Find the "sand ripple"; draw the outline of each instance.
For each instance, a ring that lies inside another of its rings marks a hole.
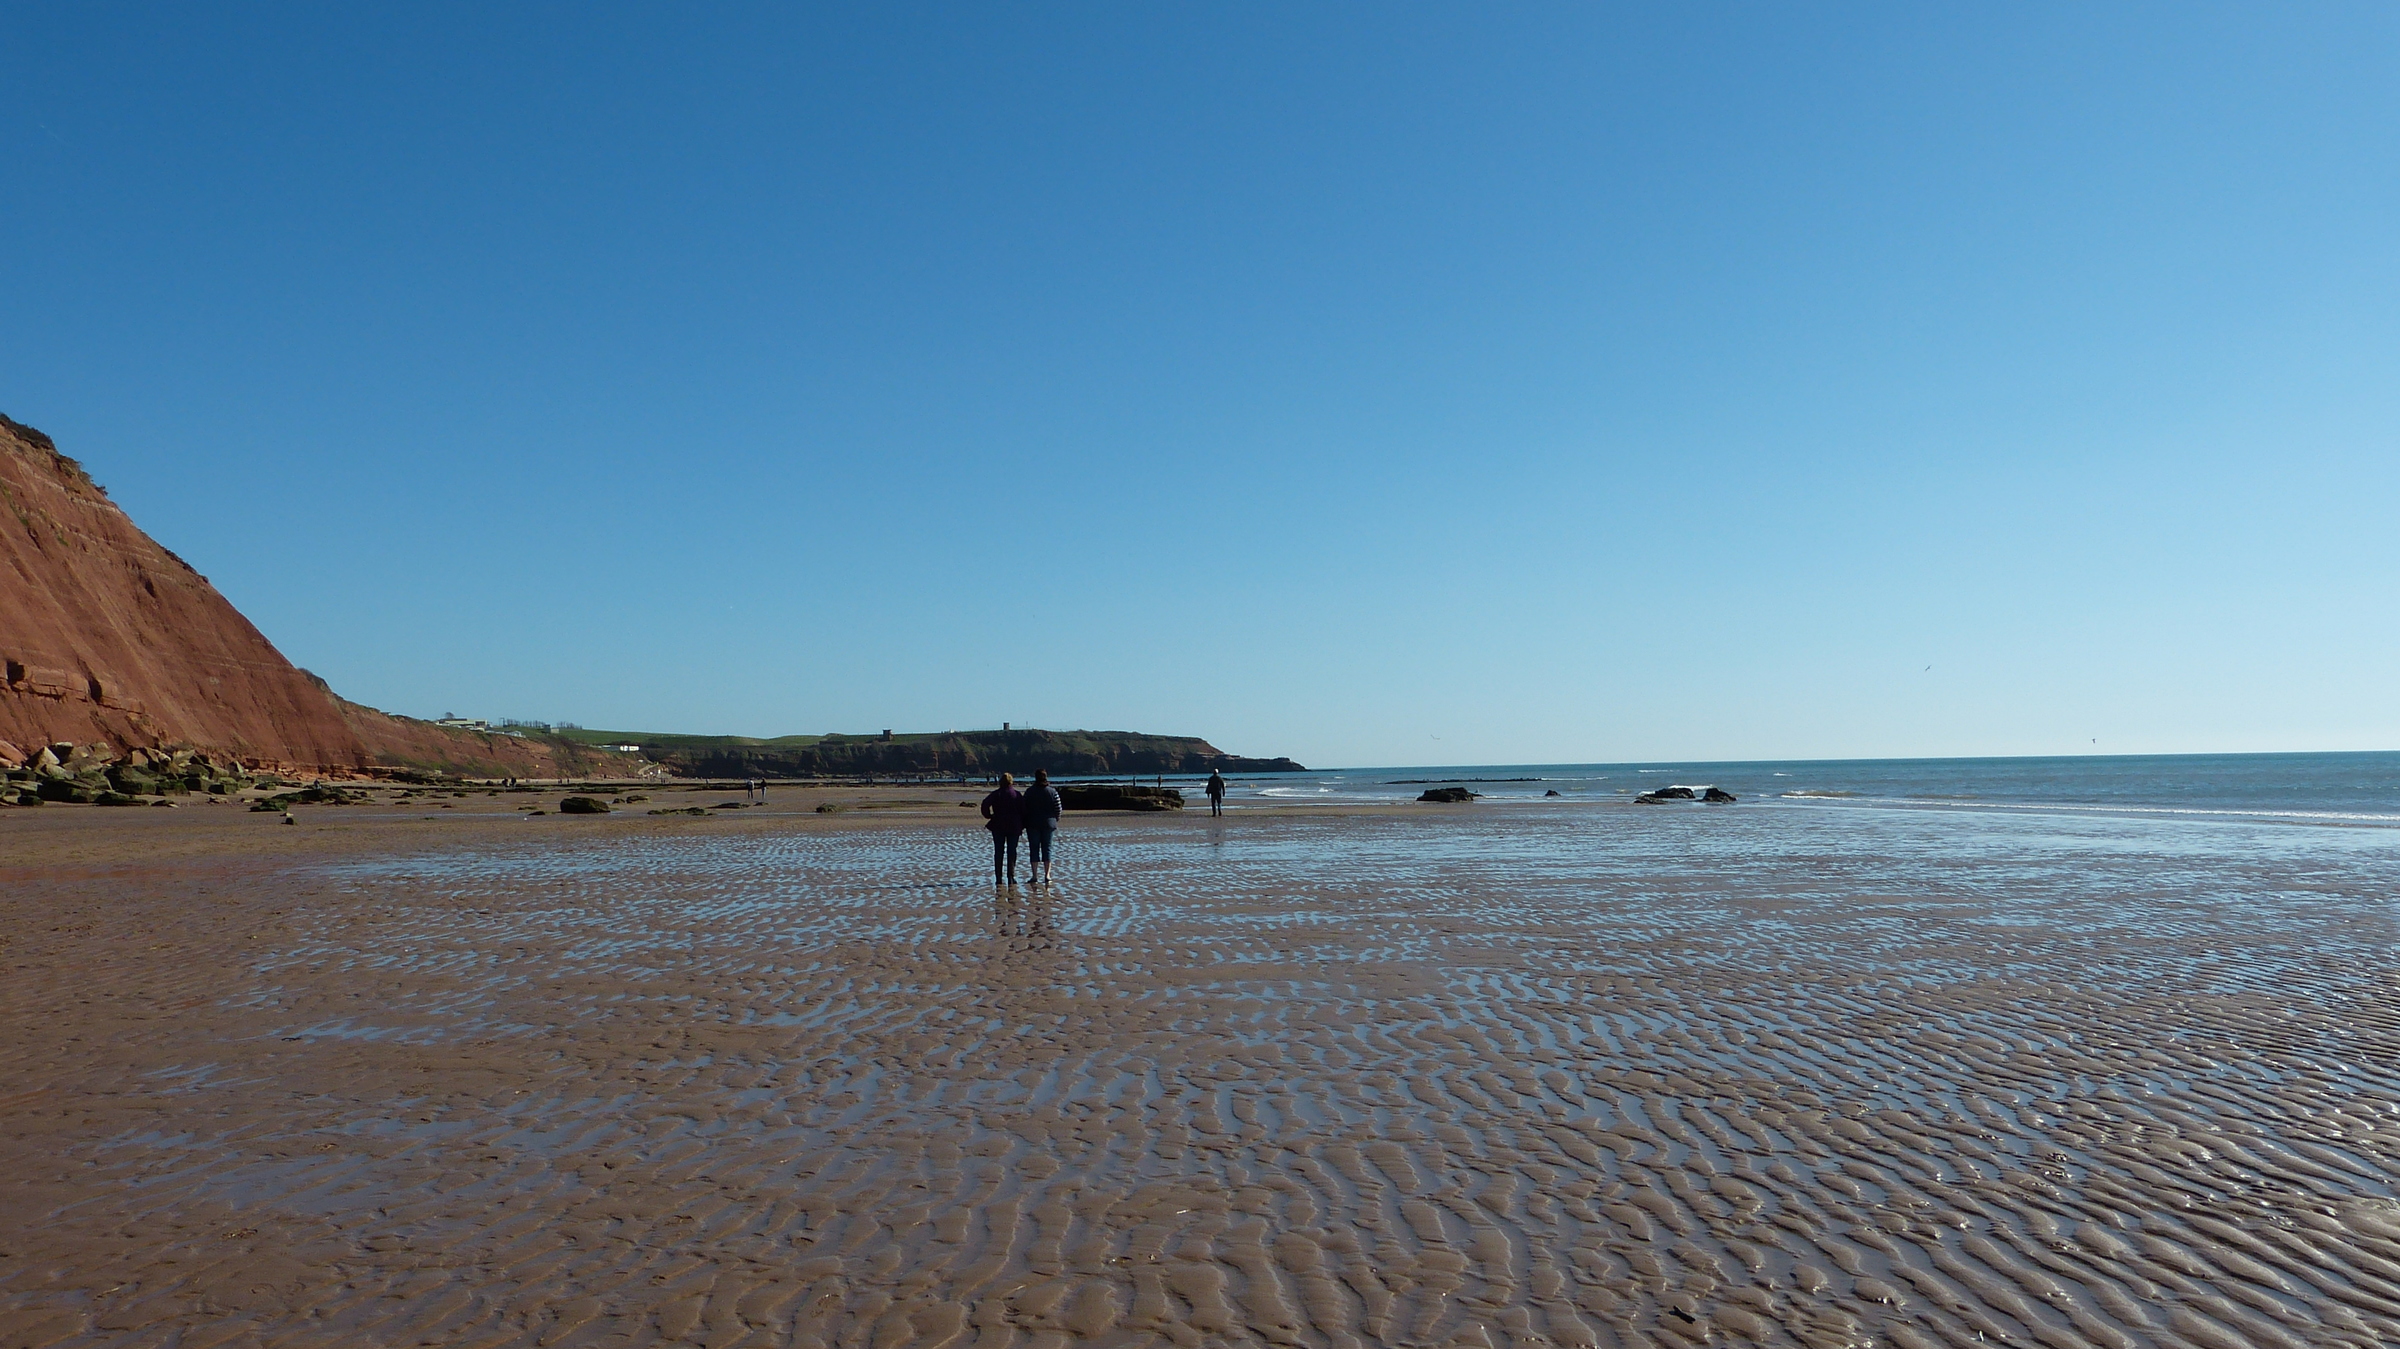
[[[1498,813],[1452,818],[1076,824],[1054,900],[973,887],[981,836],[955,827],[717,838],[596,833],[574,848],[513,843],[357,863],[60,871],[12,897],[0,1199],[0,1344],[285,1343],[919,1345],[2370,1345],[2400,1341],[2400,1009],[2389,959],[2400,851],[2389,838],[2287,828],[1773,814],[1623,818]]]

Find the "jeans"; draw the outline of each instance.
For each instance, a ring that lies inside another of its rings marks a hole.
[[[1030,870],[1038,877],[1051,862],[1052,844],[1055,829],[1038,826],[1028,827],[1029,855]]]
[[[995,879],[1005,876],[1008,880],[1014,881],[1017,861],[1019,833],[1014,831],[993,830]]]

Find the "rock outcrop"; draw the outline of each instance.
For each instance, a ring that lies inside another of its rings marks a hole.
[[[1697,790],[1688,786],[1669,786],[1637,795],[1633,800],[1638,804],[1658,804],[1673,801],[1695,801],[1715,804],[1732,803],[1738,800],[1734,795],[1718,787],[1710,786]]]
[[[624,772],[625,758],[579,747],[460,732],[378,712],[338,699],[322,681],[293,665],[196,570],[141,531],[80,466],[40,431],[0,416],[0,654],[0,737],[21,760],[34,747],[60,743],[126,750],[177,747],[201,752],[211,764],[338,774],[391,766],[485,775],[570,776],[605,768]]]
[[[1065,810],[1124,810],[1151,812],[1183,809],[1185,803],[1181,792],[1177,789],[1115,784],[1062,784],[1058,787]]]
[[[1421,803],[1471,803],[1476,799],[1478,794],[1467,788],[1454,786],[1427,789],[1417,800]]]

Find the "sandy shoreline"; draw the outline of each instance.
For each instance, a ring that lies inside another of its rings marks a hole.
[[[21,811],[0,821],[5,1086],[0,1086],[0,1344],[1679,1344],[2372,1344],[2400,1338],[2400,1128],[2387,852],[2372,838],[2310,870],[2280,864],[2274,835],[2133,845],[2095,825],[1758,814],[1390,808],[1070,819],[1055,896],[994,896],[961,791],[793,788],[729,817],[510,818],[522,797],[417,797],[412,805],[303,808],[297,828],[234,808]]]

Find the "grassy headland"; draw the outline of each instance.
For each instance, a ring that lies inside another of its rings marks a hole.
[[[583,747],[636,745],[644,757],[683,777],[942,776],[1045,769],[1053,773],[1079,775],[1305,771],[1289,758],[1252,758],[1227,754],[1201,738],[1112,731],[1010,729],[854,735],[837,733],[760,738],[566,728],[528,733]]]

